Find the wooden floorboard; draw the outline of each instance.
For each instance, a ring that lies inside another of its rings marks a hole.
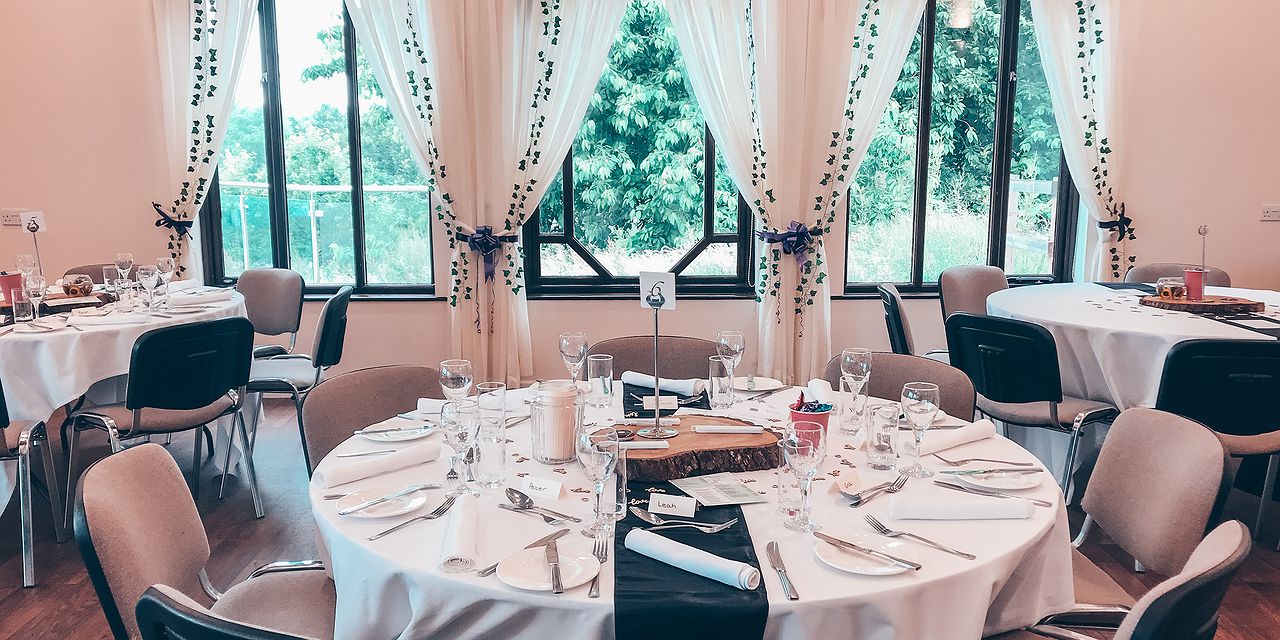
[[[208,571],[215,585],[223,588],[241,579],[259,565],[279,559],[316,558],[316,543],[306,493],[306,477],[291,403],[270,403],[258,437],[256,461],[266,518],[255,520],[248,489],[231,479],[226,500],[218,500],[213,468],[207,464],[202,475],[202,492],[198,504],[212,547]],[[79,640],[109,639],[110,634],[74,543],[54,544],[46,504],[38,500],[36,518],[38,587],[22,589],[17,495],[0,518],[0,640],[72,638]],[[1275,531],[1257,544],[1224,602],[1218,640],[1250,640],[1280,637],[1280,554],[1273,550]],[[1131,558],[1102,537],[1086,545],[1084,552],[1137,598],[1160,579],[1156,574],[1134,574]],[[1256,501],[1236,495],[1228,514],[1251,523]],[[190,464],[191,436],[182,436],[169,447],[184,468]],[[88,457],[99,456],[105,451],[105,440],[97,435],[87,437],[96,447]]]

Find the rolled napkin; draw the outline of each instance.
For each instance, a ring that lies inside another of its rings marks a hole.
[[[1023,499],[999,499],[947,491],[945,495],[934,493],[917,493],[905,492],[891,495],[888,504],[888,515],[892,520],[973,520],[996,519],[1024,519],[1032,517],[1035,507],[1030,501]]]
[[[660,390],[678,394],[682,396],[694,396],[703,393],[705,389],[705,381],[701,379],[675,379],[661,378]],[[654,385],[654,377],[649,375],[626,370],[620,378],[623,383],[652,389]]]
[[[817,402],[827,404],[833,404],[836,395],[830,382],[824,379],[812,379],[808,383],[804,390],[804,394],[807,401]]]
[[[997,434],[993,421],[982,419],[963,427],[941,430],[930,430],[926,432],[921,450],[921,455],[928,455],[965,444],[993,437]],[[914,454],[915,448],[914,438],[908,438],[904,448],[910,453]]]
[[[653,418],[627,418],[616,422],[615,425],[622,426],[636,426],[640,427],[653,426]],[[680,419],[675,417],[661,417],[659,420],[659,426],[674,427],[680,425]]]
[[[454,573],[470,570],[475,566],[477,553],[476,548],[477,511],[476,497],[472,493],[466,492],[458,497],[449,513],[448,526],[444,540],[440,565],[441,570],[447,573]]]
[[[754,434],[763,433],[763,426],[748,425],[695,425],[692,432],[707,434]]]
[[[706,577],[743,590],[754,590],[760,585],[761,577],[758,569],[746,563],[729,560],[642,529],[637,528],[630,530],[625,539],[625,547],[633,551],[692,573]]]
[[[670,448],[670,443],[666,440],[632,440],[619,443],[619,448],[623,450],[667,449]]]
[[[229,288],[218,288],[210,291],[180,295],[174,295],[170,297],[170,304],[177,306],[200,305],[227,301],[232,299],[233,290]]]
[[[391,454],[344,459],[339,463],[337,459],[317,470],[314,479],[320,487],[327,488],[433,461],[440,456],[440,444],[436,442],[427,442],[400,449]]]

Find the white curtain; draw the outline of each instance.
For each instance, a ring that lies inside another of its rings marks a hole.
[[[1123,148],[1122,111],[1119,100],[1119,45],[1117,16],[1120,2],[1112,0],[1031,0],[1035,32],[1068,167],[1090,221],[1086,227],[1084,277],[1096,281],[1120,280],[1136,260],[1127,243],[1134,238],[1129,218],[1124,211],[1120,159]]]
[[[517,384],[532,379],[532,360],[519,233],[567,154],[592,96],[626,6],[625,0],[472,0],[463,3],[417,0],[346,0],[360,45],[365,49],[385,97],[432,186],[435,215],[451,246],[450,292],[452,343],[455,355],[471,360],[479,378]],[[486,256],[493,270],[486,275]]]
[[[199,277],[199,261],[192,258],[190,233],[217,164],[233,95],[251,28],[256,15],[257,0],[153,0],[152,4],[157,43],[163,107],[165,140],[171,192],[153,202],[157,220],[155,225],[167,233],[167,250],[179,265],[175,278]]]
[[[788,382],[802,382],[821,375],[830,356],[830,298],[826,241],[832,233],[848,188],[867,149],[918,28],[926,0],[666,0],[693,90],[734,181],[755,212],[757,229],[778,241],[757,243],[758,357],[761,372]],[[839,238],[830,238],[836,248],[843,246]]]

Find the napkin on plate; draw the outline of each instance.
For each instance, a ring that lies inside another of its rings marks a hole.
[[[962,427],[936,430],[931,429],[926,432],[921,449],[921,455],[928,455],[958,446],[996,436],[996,429],[994,423],[986,418]],[[904,448],[910,453],[914,454],[915,447],[914,438],[907,438]]]
[[[695,425],[692,432],[707,434],[757,434],[763,432],[763,427],[756,425]]]
[[[211,291],[180,295],[174,295],[170,296],[170,304],[177,306],[200,305],[222,302],[231,300],[233,294],[233,290],[229,288],[218,288]]]
[[[705,381],[701,379],[674,379],[662,378],[659,390],[678,394],[682,396],[694,396],[703,393],[705,389]],[[632,371],[625,371],[620,378],[623,383],[652,389],[655,385],[653,376]]]
[[[476,548],[477,511],[476,497],[472,493],[466,492],[458,497],[449,513],[449,518],[441,556],[440,569],[448,574],[470,570],[475,566],[477,553]]]
[[[440,444],[436,442],[426,442],[401,449],[389,454],[345,459],[335,459],[315,472],[314,480],[322,487],[327,488],[433,461],[440,456]]]
[[[995,519],[1023,519],[1032,517],[1035,507],[1030,501],[1022,499],[1001,499],[946,491],[946,496],[938,493],[901,493],[890,495],[888,505],[888,515],[892,520],[972,520]]]
[[[706,577],[740,589],[753,590],[759,586],[761,579],[760,573],[757,568],[745,563],[729,560],[642,529],[637,528],[630,530],[625,539],[625,546],[633,551],[692,573]]]
[[[817,402],[827,404],[833,404],[836,394],[830,382],[824,379],[811,379],[803,391],[807,401]]]

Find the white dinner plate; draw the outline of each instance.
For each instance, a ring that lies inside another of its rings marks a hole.
[[[394,428],[399,428],[404,430],[379,433],[365,433],[360,435],[367,439],[380,442],[399,442],[415,440],[427,437],[435,432],[436,425],[422,423],[410,420],[397,419],[394,423],[388,421],[369,429]]]
[[[426,492],[420,491],[403,497],[394,498],[378,505],[349,514],[345,517],[362,518],[384,518],[407,514],[420,508],[429,500]],[[349,494],[336,501],[336,508],[340,511],[383,496],[395,492],[394,488],[386,491],[360,491]]]
[[[34,334],[41,333],[46,333],[59,330],[62,327],[46,327],[34,326],[24,322],[20,322],[15,325],[13,332],[18,333],[30,333]]]
[[[734,384],[733,388],[738,391],[755,392],[762,392],[775,390],[786,386],[782,381],[766,377],[757,376],[754,380],[755,384],[755,388],[749,388],[747,382],[747,377],[743,376],[737,376],[734,380]]]
[[[910,571],[907,567],[866,554],[850,550],[846,550],[819,539],[815,546],[815,555],[825,564],[839,570],[862,575],[875,576],[884,576],[895,575]],[[917,553],[904,543],[864,533],[837,534],[836,536],[850,542],[913,562],[917,561]]]
[[[1004,473],[977,475],[971,474],[946,474],[953,475],[962,483],[978,488],[1002,491],[1014,491],[1030,489],[1037,487],[1041,484],[1046,473],[1042,471],[1038,473]]]
[[[497,577],[507,585],[519,589],[537,591],[548,591],[552,589],[550,567],[547,563],[544,547],[540,546],[532,549],[523,549],[500,561],[497,570]],[[559,561],[562,586],[567,590],[583,585],[596,576],[600,569],[600,563],[591,553],[591,543],[585,540],[566,541],[562,539],[558,543]]]

